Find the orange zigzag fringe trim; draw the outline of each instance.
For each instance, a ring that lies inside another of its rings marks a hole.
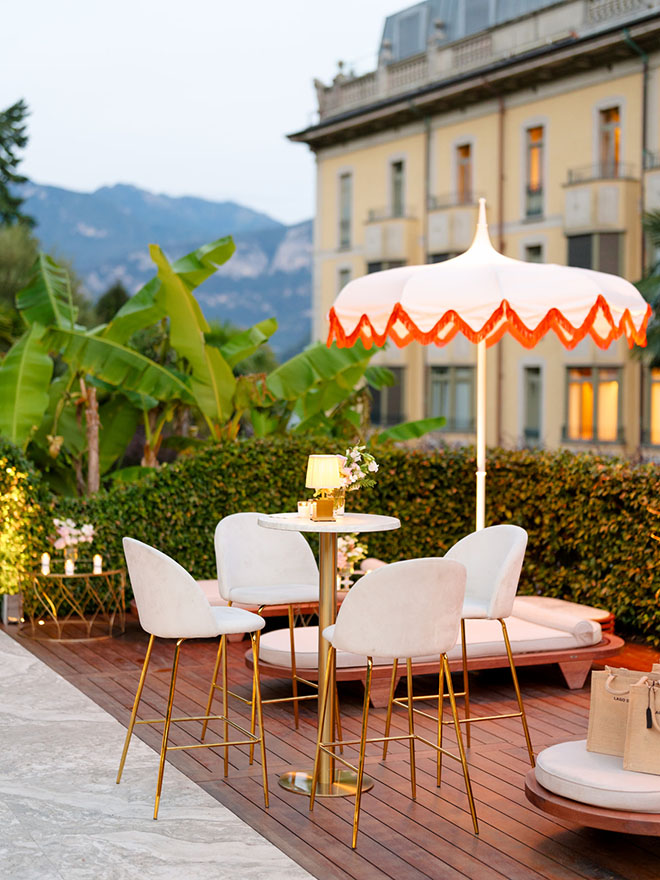
[[[597,299],[582,325],[576,329],[557,308],[550,309],[538,326],[532,330],[527,327],[505,299],[479,331],[473,331],[454,309],[447,311],[429,331],[421,331],[399,303],[395,304],[384,332],[380,334],[376,332],[367,315],[363,314],[351,334],[345,334],[333,307],[329,314],[330,327],[327,342],[328,347],[335,341],[338,347],[352,347],[359,337],[367,348],[383,346],[388,338],[392,339],[398,347],[403,347],[414,341],[426,344],[447,345],[459,331],[474,344],[485,339],[488,347],[496,343],[507,331],[526,348],[532,348],[552,329],[567,349],[572,349],[589,334],[600,348],[607,349],[612,341],[625,335],[631,349],[633,345],[646,346],[646,330],[652,311],[650,304],[639,331],[635,329],[629,310],[625,311],[618,326],[614,321],[611,311],[602,294]],[[594,325],[600,311],[610,327],[610,331],[605,338],[595,332]],[[397,325],[404,327],[407,332],[402,334],[396,329]]]

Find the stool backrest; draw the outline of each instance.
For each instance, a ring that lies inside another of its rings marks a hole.
[[[466,599],[473,599],[487,604],[489,619],[505,618],[511,615],[513,603],[517,590],[527,543],[527,531],[516,525],[503,524],[486,528],[468,535],[459,541],[445,554],[445,558],[461,562],[467,569]]]
[[[220,595],[228,601],[231,597],[231,592],[238,588],[275,586],[290,584],[315,585],[319,583],[318,568],[309,544],[300,532],[268,529],[258,525],[259,512],[244,512],[227,516],[217,524],[215,532],[215,547]]]
[[[332,643],[338,649],[374,657],[393,658],[420,657],[426,655],[438,656],[452,648],[457,640],[465,591],[466,573],[464,566],[459,563],[440,558],[425,558],[396,562],[373,571],[352,587],[339,609]]]
[[[141,625],[146,632],[162,638],[197,638],[212,637],[218,635],[218,626],[208,601],[201,588],[189,573],[173,559],[151,546],[132,538],[123,537],[123,546],[131,584],[135,598]]]

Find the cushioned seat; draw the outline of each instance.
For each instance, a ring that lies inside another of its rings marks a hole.
[[[660,776],[623,770],[621,758],[586,751],[586,740],[571,742],[560,743],[544,750],[537,757],[535,772],[538,783],[550,792],[581,803],[603,808],[635,812],[660,813]]]

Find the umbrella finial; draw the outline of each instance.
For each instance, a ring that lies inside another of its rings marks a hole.
[[[479,201],[478,220],[474,238],[468,253],[472,252],[473,256],[477,254],[481,256],[487,255],[490,260],[493,252],[497,253],[493,247],[489,237],[488,228],[486,217],[486,199],[482,197]]]
[[[479,201],[478,226],[482,226],[487,228],[486,209],[486,199],[482,196]]]

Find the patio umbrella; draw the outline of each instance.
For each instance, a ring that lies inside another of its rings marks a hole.
[[[484,199],[480,199],[478,224],[473,243],[465,253],[441,263],[392,269],[360,277],[348,283],[341,291],[329,313],[328,346],[334,339],[339,347],[351,346],[360,338],[366,347],[382,346],[389,337],[400,348],[413,341],[444,346],[459,332],[477,345],[477,427],[476,530],[485,527],[486,454],[485,449],[486,409],[486,349],[508,332],[527,348],[531,348],[552,329],[565,347],[571,349],[589,334],[600,348],[607,348],[612,341],[624,335],[630,345],[646,346],[646,328],[652,309],[632,284],[618,276],[585,269],[549,264],[528,263],[504,256],[494,249],[488,234]]]

